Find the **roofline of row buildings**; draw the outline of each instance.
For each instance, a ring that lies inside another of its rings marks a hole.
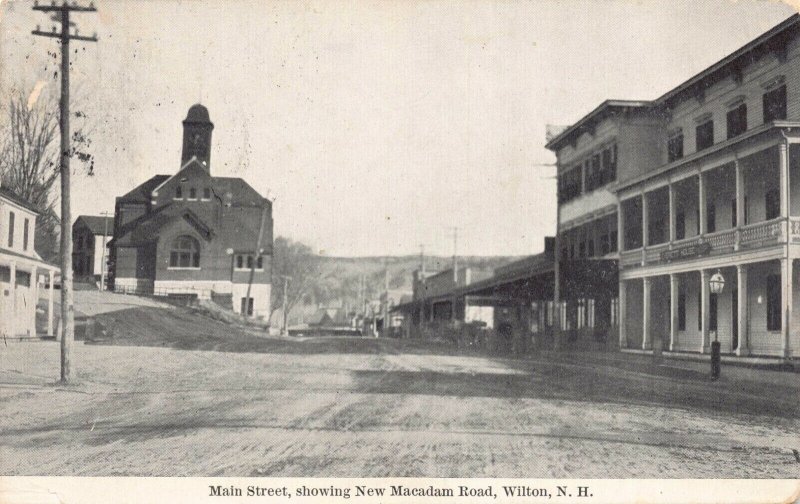
[[[738,71],[744,66],[765,51],[771,51],[784,46],[790,29],[797,28],[800,18],[800,14],[795,14],[727,56],[652,101],[606,100],[596,108],[547,142],[545,147],[554,152],[566,143],[572,141],[603,119],[618,112],[632,109],[649,110],[654,112],[669,111],[673,104],[687,94],[694,95]]]

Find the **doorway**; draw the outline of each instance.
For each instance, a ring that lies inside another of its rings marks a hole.
[[[731,298],[732,328],[731,351],[733,354],[736,351],[739,345],[738,310],[738,289],[731,292]]]

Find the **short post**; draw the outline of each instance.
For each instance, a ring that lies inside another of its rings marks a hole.
[[[715,339],[711,344],[711,379],[716,380],[720,377],[721,371],[721,345],[719,341]]]
[[[711,379],[716,380],[720,377],[721,371],[721,345],[718,339],[718,330],[714,330],[714,340],[711,344]],[[720,271],[719,270],[709,279],[709,286],[711,293],[717,295],[723,292],[725,280]]]

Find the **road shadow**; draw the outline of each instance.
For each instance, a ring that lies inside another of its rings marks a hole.
[[[528,363],[532,371],[528,374],[463,373],[393,370],[388,371],[368,370],[353,371],[355,390],[365,393],[414,394],[466,397],[530,398],[645,405],[700,410],[716,414],[739,414],[762,415],[795,420],[800,413],[800,407],[795,396],[782,399],[773,394],[758,394],[743,392],[730,384],[720,387],[718,383],[710,383],[705,375],[691,370],[654,370],[653,374],[616,375],[613,368],[565,368],[557,364]],[[665,374],[670,375],[671,380],[659,380]]]

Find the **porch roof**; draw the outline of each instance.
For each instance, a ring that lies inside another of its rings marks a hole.
[[[47,270],[60,271],[60,266],[48,262],[36,257],[32,257],[15,251],[0,247],[0,264],[9,264],[14,261],[19,266],[31,268],[35,266],[46,269]]]

